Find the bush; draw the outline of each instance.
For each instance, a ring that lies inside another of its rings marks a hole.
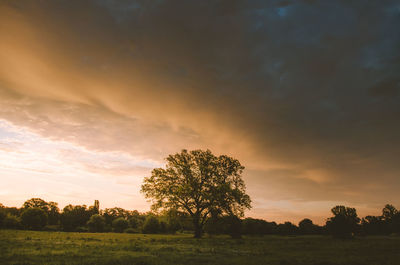
[[[90,232],[103,232],[105,228],[105,218],[98,214],[93,214],[95,215],[92,215],[87,223],[88,227]]]
[[[83,233],[88,232],[88,228],[81,226],[76,228],[76,232],[78,232]]]
[[[153,215],[149,215],[146,219],[143,226],[142,232],[146,234],[146,233],[150,234],[154,233],[158,233],[159,231],[159,223],[158,219],[154,216]]]
[[[298,227],[292,223],[290,222],[286,222],[282,224],[279,224],[277,227],[277,233],[280,235],[294,235],[298,234]]]
[[[167,233],[168,231],[168,226],[166,222],[162,221],[160,221],[159,224],[159,233]]]
[[[9,229],[19,229],[21,228],[21,224],[20,220],[17,216],[8,214],[4,219],[3,222],[3,227]]]
[[[121,217],[120,217],[116,219],[112,222],[113,231],[118,233],[122,233],[124,230],[128,228],[129,224],[127,220]]]
[[[140,230],[142,227],[143,226],[143,222],[144,222],[142,217],[140,216],[133,216],[128,219],[129,225],[131,228],[138,229]]]
[[[133,228],[128,228],[124,230],[124,233],[128,233],[133,234],[134,233],[138,233],[138,231]]]
[[[90,211],[87,210],[85,205],[75,205],[77,206],[70,205],[66,205],[68,206],[64,207],[63,211],[60,217],[60,223],[64,231],[76,231],[77,226],[78,227],[82,227],[86,225],[90,218]]]
[[[242,233],[242,222],[239,217],[232,215],[233,216],[229,215],[230,216],[225,216],[213,217],[207,220],[205,227],[205,233],[206,231],[209,235],[226,234],[230,235],[233,238],[240,238]]]
[[[37,230],[41,230],[46,226],[48,217],[46,213],[43,209],[39,208],[27,208],[22,212],[21,217],[21,222],[23,226],[27,229]]]
[[[243,220],[243,233],[249,235],[257,235],[276,234],[277,232],[277,224],[274,222],[268,222],[261,219],[247,218]]]
[[[6,218],[6,214],[3,212],[1,208],[0,209],[0,228],[4,227],[3,226],[4,219]]]
[[[43,229],[44,231],[48,231],[53,232],[61,230],[59,229],[61,228],[57,225],[46,225]]]

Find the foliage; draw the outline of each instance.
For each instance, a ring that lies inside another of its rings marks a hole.
[[[125,218],[121,217],[120,217],[116,219],[112,222],[113,231],[116,232],[121,233],[126,229],[128,228],[129,224],[129,223]]]
[[[306,218],[302,220],[299,223],[298,228],[299,226],[298,232],[303,235],[307,235],[320,234],[322,231],[321,227],[313,223],[311,219]]]
[[[277,233],[281,235],[294,235],[298,234],[298,227],[292,223],[290,222],[286,222],[282,224],[279,224],[277,227]]]
[[[243,233],[249,235],[260,235],[275,234],[277,231],[277,224],[274,222],[268,222],[261,219],[247,218],[243,220]]]
[[[3,227],[9,229],[20,229],[22,227],[20,218],[14,215],[8,214],[7,214],[3,221]]]
[[[154,234],[158,233],[160,229],[160,225],[158,220],[155,216],[151,215],[149,215],[146,219],[143,225],[143,227],[142,232],[146,234]]]
[[[64,207],[64,208],[60,218],[61,226],[62,226],[64,231],[73,231],[77,229],[78,227],[82,227],[86,225],[90,217],[90,213],[87,210],[86,206],[84,205],[78,205],[74,206],[72,205],[68,205]]]
[[[40,230],[44,228],[46,226],[48,217],[47,218],[47,214],[43,209],[39,208],[27,208],[22,212],[21,217],[21,222],[24,227],[28,229],[36,230]]]
[[[127,218],[130,216],[128,211],[122,208],[118,207],[113,207],[115,208],[107,208],[102,211],[102,215],[103,215],[108,225],[112,225],[113,220],[117,219],[118,218]]]
[[[126,229],[122,232],[127,233],[133,234],[134,233],[138,233],[138,231],[136,229],[132,228],[128,228]]]
[[[153,209],[175,209],[187,212],[192,218],[195,231],[195,237],[201,237],[203,231],[203,227],[211,211],[217,210],[224,214],[230,215],[243,216],[244,210],[250,207],[250,198],[245,192],[245,185],[241,177],[244,168],[239,161],[226,155],[216,156],[209,151],[196,150],[192,151],[182,150],[182,152],[166,157],[167,162],[166,169],[160,168],[153,169],[151,176],[145,178],[141,189],[145,196],[153,201]]]
[[[390,232],[389,227],[387,223],[382,217],[383,216],[366,216],[364,219],[363,217],[361,222],[362,226],[362,233],[368,235],[378,235],[389,234]]]
[[[342,206],[336,206],[330,210],[334,215],[334,217],[329,218],[326,223],[326,226],[328,230],[333,236],[343,238],[349,238],[354,236],[357,231],[360,220],[357,215],[356,209],[348,207]]]
[[[32,198],[24,202],[23,207],[24,209],[31,208],[39,208],[41,209],[47,214],[48,218],[48,222],[50,225],[54,225],[58,224],[59,220],[60,214],[58,206],[58,203],[54,202],[47,202],[40,198]]]
[[[6,207],[0,203],[0,228],[13,229],[31,229],[51,231],[57,231],[61,229],[65,231],[96,232],[121,232],[128,231],[136,233],[142,232],[149,233],[170,233],[194,231],[193,218],[185,211],[174,208],[165,209],[156,215],[151,212],[142,214],[137,211],[131,211],[116,207],[100,211],[98,200],[92,207],[67,205],[61,215],[61,224],[50,224],[44,227],[40,221],[36,222],[34,216],[25,213],[22,223],[21,219],[24,212],[29,212],[40,207],[44,211],[51,209],[58,204],[53,202],[48,203],[39,198],[32,198],[24,203],[24,208]],[[260,219],[249,218],[241,219],[236,219],[237,223],[229,221],[230,215],[224,214],[221,208],[212,208],[210,216],[202,229],[210,235],[226,234],[236,238],[242,235],[311,235],[324,234],[328,232],[336,237],[349,238],[358,235],[379,235],[400,234],[400,213],[393,205],[387,204],[382,210],[382,216],[365,216],[360,222],[355,209],[342,206],[337,206],[332,209],[333,217],[329,218],[323,227],[316,225],[311,220],[306,218],[299,222],[298,227],[289,222],[278,224]],[[107,224],[105,216],[111,220],[111,224]],[[147,218],[146,228],[143,227]],[[39,226],[31,224],[37,222]],[[230,217],[236,218],[236,214]]]
[[[92,215],[87,223],[88,229],[91,232],[103,232],[105,228],[105,221],[104,217],[98,214],[93,214],[95,215]]]
[[[384,208],[382,210],[382,216],[383,220],[387,221],[388,222],[392,220],[396,215],[398,212],[396,208],[392,205],[390,204],[386,204]]]
[[[0,208],[0,228],[4,227],[3,226],[4,219],[6,218],[6,214],[5,211],[2,210],[2,208]]]
[[[225,234],[229,235],[233,238],[240,238],[242,234],[243,231],[242,226],[242,221],[238,217],[234,215],[229,215],[231,216],[213,216],[207,220],[206,224],[205,225],[205,232],[206,232],[211,235],[216,235]]]

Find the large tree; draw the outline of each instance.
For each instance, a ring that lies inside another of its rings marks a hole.
[[[213,213],[238,216],[239,217],[243,216],[245,208],[249,210],[251,201],[249,196],[245,192],[245,185],[241,175],[244,168],[239,161],[231,157],[225,155],[217,156],[213,155],[211,151],[196,150],[192,151],[182,150],[182,152],[170,155],[166,159],[167,163],[165,168],[157,168],[153,169],[151,176],[144,179],[144,183],[141,190],[145,195],[146,198],[151,199],[153,203],[152,207],[154,210],[161,209],[174,209],[186,212],[192,217],[195,233],[195,237],[201,237],[204,225],[208,217]]]

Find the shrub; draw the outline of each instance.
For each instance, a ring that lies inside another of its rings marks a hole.
[[[153,215],[149,215],[146,219],[143,226],[142,232],[145,233],[150,233],[148,234],[154,233],[158,233],[159,231],[159,223],[158,219],[154,216]]]
[[[57,225],[47,225],[42,229],[45,231],[49,231],[53,232],[61,230],[59,229],[61,228]]]
[[[113,231],[118,233],[122,233],[124,230],[128,228],[129,224],[127,220],[121,217],[120,217],[116,219],[112,222]]]
[[[81,226],[76,228],[76,232],[78,232],[83,233],[88,232],[88,228]]]
[[[130,233],[130,234],[134,233],[138,233],[138,231],[133,228],[128,228],[124,230],[124,233]]]
[[[46,226],[48,217],[46,213],[43,209],[39,208],[27,208],[22,212],[21,217],[21,222],[23,226],[27,229],[37,230],[41,230]]]
[[[0,228],[4,227],[3,226],[4,219],[6,218],[6,214],[3,212],[1,208],[0,209]]]
[[[64,207],[63,211],[60,217],[60,223],[64,231],[76,231],[77,226],[78,227],[82,227],[86,225],[90,218],[90,211],[87,210],[85,205],[75,205],[77,206],[70,205],[66,205],[68,206]]]
[[[130,227],[137,229],[139,229],[139,231],[142,227],[144,222],[143,217],[138,215],[139,216],[133,216],[128,219],[128,220]]]
[[[98,214],[93,214],[95,215],[92,215],[87,223],[88,227],[90,232],[103,232],[105,228],[105,218]]]
[[[222,234],[227,234],[231,236],[233,238],[240,238],[242,233],[242,221],[236,216],[232,215],[228,216],[225,216],[213,217],[207,220],[205,227],[205,231],[209,234],[211,235]]]
[[[20,229],[21,227],[21,225],[20,218],[14,215],[9,214],[4,218],[3,223],[3,227],[9,229]]]

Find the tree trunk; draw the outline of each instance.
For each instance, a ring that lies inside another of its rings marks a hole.
[[[195,229],[194,234],[194,238],[201,238],[202,236],[203,230],[202,232],[202,227],[200,223],[200,218],[199,218],[195,216],[193,219],[194,229]]]

